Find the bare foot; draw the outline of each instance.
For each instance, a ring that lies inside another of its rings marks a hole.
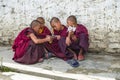
[[[84,55],[83,54],[79,54],[78,56],[78,60],[81,61],[85,59]]]
[[[83,54],[83,49],[81,48],[79,53],[78,56],[78,60],[80,61],[85,59],[85,58]]]
[[[44,60],[45,59],[41,58],[37,61],[39,62],[43,62]]]

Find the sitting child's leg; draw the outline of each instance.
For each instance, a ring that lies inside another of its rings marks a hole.
[[[69,48],[68,49],[69,51],[73,53],[74,59],[77,60],[78,59],[77,56],[76,52],[72,50]]]
[[[79,54],[78,52],[78,56],[77,59],[80,60],[84,60],[85,58],[83,53],[83,49],[81,47]]]

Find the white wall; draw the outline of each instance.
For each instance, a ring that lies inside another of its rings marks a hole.
[[[62,23],[66,25],[66,18],[70,15],[74,15],[77,17],[78,21],[78,22],[83,24],[88,28],[90,36],[90,51],[103,51],[115,53],[120,52],[120,4],[120,0],[0,0],[0,42],[6,44],[8,44],[10,40],[13,40],[20,30],[27,26],[29,26],[30,22],[40,16],[44,17],[46,21],[46,25],[50,28],[49,23],[50,19],[54,16],[59,17],[62,22]]]

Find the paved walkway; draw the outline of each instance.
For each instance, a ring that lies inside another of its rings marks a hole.
[[[12,72],[2,72],[4,73],[0,73],[0,80],[55,80],[53,79],[47,78],[34,76],[25,74],[18,73]]]
[[[53,58],[46,60],[42,63],[38,63],[33,65],[25,65],[16,63],[13,61],[12,60],[13,53],[10,47],[0,47],[0,57],[3,57],[3,63],[4,65],[9,67],[19,69],[17,70],[28,71],[25,73],[30,74],[30,73],[33,75],[43,77],[51,79],[59,80],[116,80],[114,79],[119,80],[120,78],[120,55],[114,55],[108,54],[110,55],[105,55],[101,53],[100,54],[90,53],[86,55],[86,60],[78,62],[80,63],[80,66],[77,68],[73,68],[70,66],[65,62],[64,61],[57,58]],[[36,73],[38,74],[33,74],[31,73]]]

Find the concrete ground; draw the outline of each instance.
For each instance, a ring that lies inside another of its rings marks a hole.
[[[12,59],[14,53],[12,51],[10,47],[0,47],[0,58],[3,57],[3,64],[8,67],[19,69],[19,71],[20,71],[27,74],[36,76],[43,77],[56,80],[88,80],[120,80],[120,55],[116,55],[108,54],[105,55],[104,53],[88,53],[86,56],[86,60],[82,61],[79,61],[80,65],[78,68],[74,68],[72,67],[64,61],[57,58],[52,58],[45,60],[43,61],[45,62],[35,64],[33,65],[26,65],[15,63]],[[1,72],[0,74],[0,78],[1,78],[2,74]],[[4,80],[5,79],[1,79],[0,80]],[[14,79],[9,79],[12,80]]]
[[[12,72],[2,72],[4,73],[0,73],[0,80],[54,80],[52,79],[41,77],[34,76],[25,74],[18,73]]]

